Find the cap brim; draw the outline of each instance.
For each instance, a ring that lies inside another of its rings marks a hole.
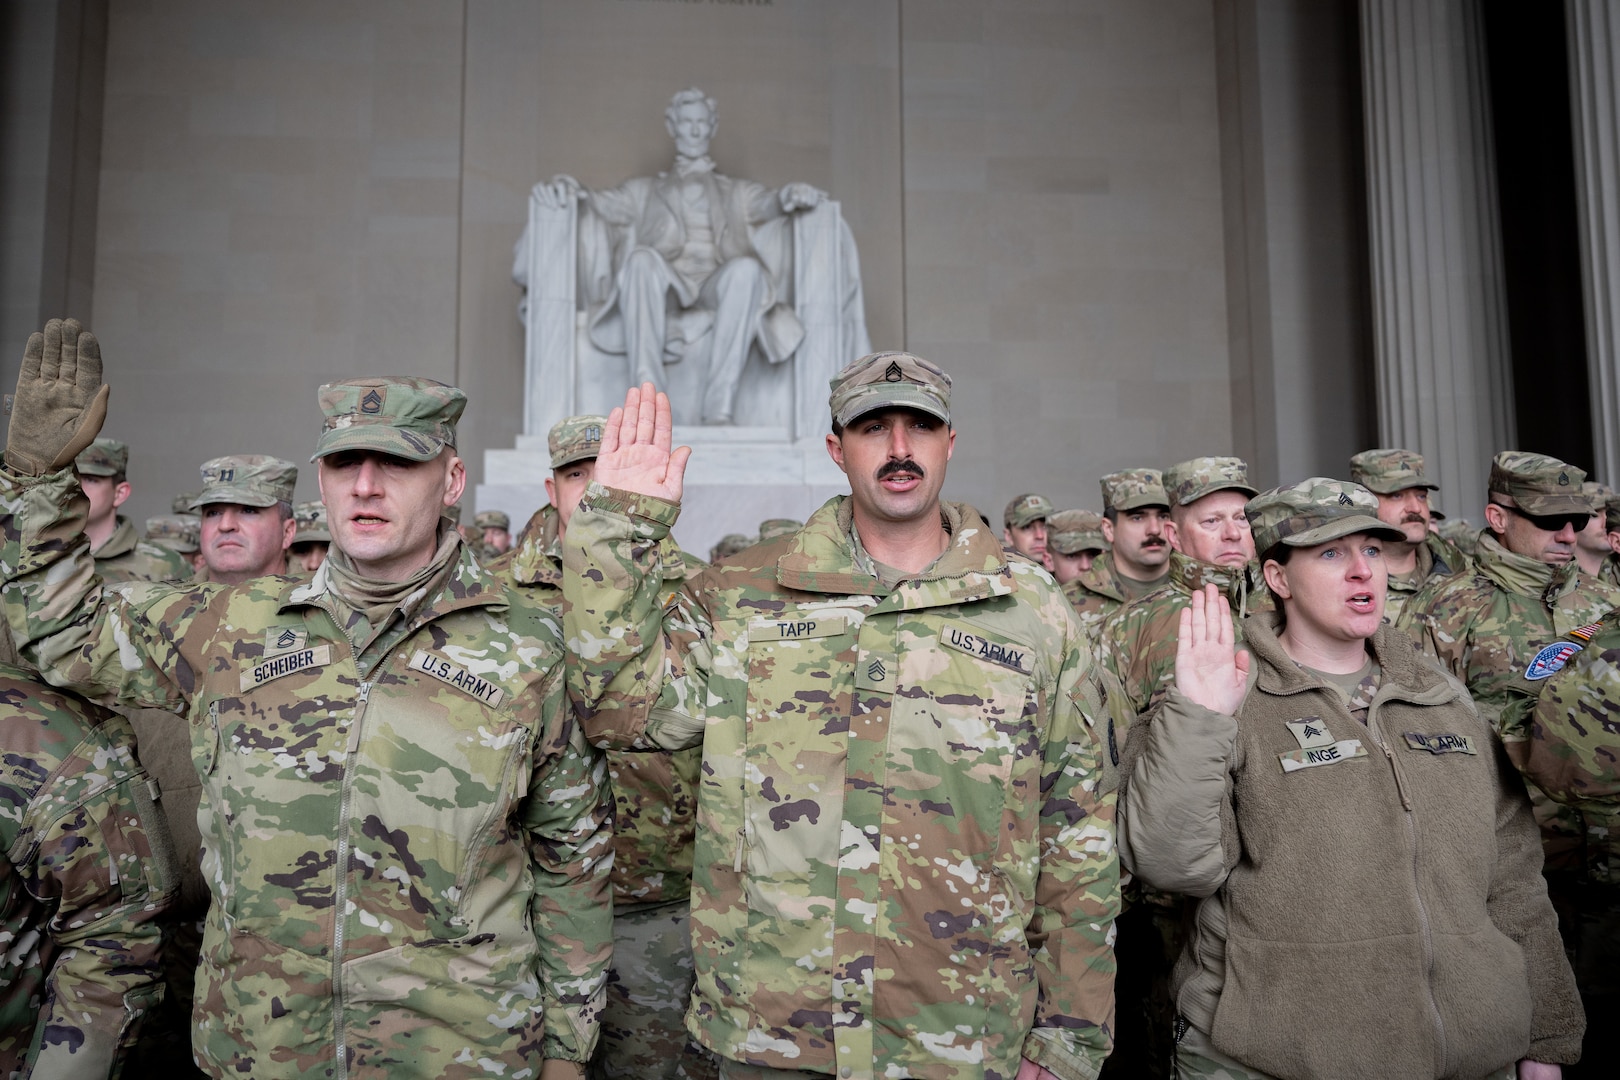
[[[110,477],[119,475],[118,470],[109,467],[97,465],[87,466],[79,465],[75,463],[75,470],[81,476]]]
[[[582,461],[593,460],[600,455],[600,445],[591,449],[574,452],[566,453],[557,458],[553,458],[551,466],[553,470]]]
[[[1103,552],[1109,549],[1106,542],[1094,540],[1086,540],[1073,545],[1059,546],[1048,542],[1049,548],[1059,554],[1072,555],[1084,552]]]
[[[296,533],[292,542],[296,544],[310,542],[332,542],[332,538],[329,532],[324,530],[313,531]]]
[[[949,409],[914,384],[906,383],[892,384],[874,384],[877,388],[864,391],[846,408],[846,415],[841,419],[834,417],[842,427],[871,412],[892,408],[910,408],[933,416],[945,423],[950,424]]]
[[[1376,494],[1391,495],[1404,491],[1419,488],[1435,491],[1440,490],[1439,485],[1422,478],[1413,477],[1403,481],[1399,480],[1382,482],[1375,484],[1362,481],[1362,486]]]
[[[326,456],[345,451],[371,451],[409,460],[422,462],[432,460],[440,454],[447,444],[436,438],[382,424],[356,424],[324,432],[310,461],[314,462]]]
[[[1242,492],[1251,498],[1257,497],[1260,493],[1258,489],[1248,485],[1235,482],[1223,483],[1201,489],[1193,496],[1183,501],[1179,505],[1183,507],[1189,506],[1200,499],[1212,494],[1229,490]]]
[[[1168,510],[1171,506],[1167,495],[1164,499],[1156,499],[1151,495],[1145,494],[1128,498],[1119,503],[1113,504],[1111,508],[1117,513],[1143,508],[1157,508]]]
[[[1542,495],[1528,496],[1520,495],[1514,497],[1518,509],[1527,514],[1538,516],[1549,516],[1582,514],[1590,516],[1596,514],[1588,498],[1580,495]]]
[[[1366,515],[1355,515],[1338,519],[1310,530],[1283,538],[1280,542],[1292,547],[1305,547],[1314,546],[1357,534],[1367,534],[1394,542],[1405,541],[1405,533],[1374,517]]]
[[[226,504],[263,508],[275,506],[280,501],[273,497],[249,489],[226,486],[221,486],[209,490],[196,497],[189,505],[190,510],[198,510],[207,505]]]

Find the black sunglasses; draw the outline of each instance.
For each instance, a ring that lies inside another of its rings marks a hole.
[[[1589,513],[1580,514],[1538,515],[1527,513],[1518,508],[1501,504],[1494,504],[1528,521],[1538,529],[1554,533],[1560,532],[1567,526],[1578,532],[1584,529],[1593,515]]]

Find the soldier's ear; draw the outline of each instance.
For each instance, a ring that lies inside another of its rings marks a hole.
[[[844,455],[840,436],[829,433],[826,437],[826,447],[831,458],[841,471],[848,472],[845,466]]]
[[[121,507],[127,500],[132,492],[132,488],[129,481],[121,481],[115,486],[113,497],[113,505],[115,509]]]
[[[1102,521],[1101,526],[1101,530],[1105,539],[1112,545],[1115,541],[1115,535],[1112,521],[1105,517]]]
[[[1288,585],[1286,567],[1274,560],[1267,560],[1262,566],[1262,574],[1264,581],[1278,599],[1286,599],[1291,598],[1291,591]]]

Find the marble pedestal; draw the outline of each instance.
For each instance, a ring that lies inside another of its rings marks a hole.
[[[755,427],[675,427],[675,444],[694,448],[686,475],[682,514],[673,531],[682,548],[705,558],[711,546],[727,533],[754,534],[762,520],[779,516],[803,521],[828,498],[848,491],[847,481],[827,453],[822,435],[792,441],[784,429]],[[476,487],[475,511],[502,510],[512,518],[514,532],[547,500],[543,483],[551,468],[544,436],[520,435],[514,449],[485,452],[485,482]]]

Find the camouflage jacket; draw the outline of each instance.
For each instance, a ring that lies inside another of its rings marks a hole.
[[[848,1076],[1012,1077],[1025,1055],[1067,1080],[1094,1076],[1111,1045],[1113,920],[1119,905],[1111,788],[1101,774],[1109,707],[1073,613],[1044,569],[1004,557],[997,539],[967,507],[943,504],[952,545],[926,572],[889,592],[856,565],[848,497],[831,499],[797,534],[770,541],[695,577],[666,607],[656,552],[679,508],[593,485],[572,521],[565,550],[570,689],[592,739],[603,745],[703,745],[691,924],[697,979],[688,1026],[723,1058]]]
[[[0,1076],[108,1077],[117,1074],[148,1010],[161,999],[161,916],[174,897],[174,859],[144,771],[134,756],[134,735],[125,719],[41,685],[18,668],[0,663],[0,841],[7,857],[0,865]]]
[[[1471,565],[1467,557],[1454,545],[1431,532],[1425,543],[1416,548],[1417,566],[1414,573],[1408,577],[1389,576],[1385,613],[1385,621],[1396,625],[1407,604],[1437,578],[1447,578],[1467,571]]]
[[[0,473],[5,614],[22,654],[51,679],[103,703],[168,709],[189,719],[193,762],[204,786],[198,817],[211,896],[197,981],[193,1051],[215,1077],[393,1077],[404,1060],[423,1075],[458,1077],[538,1069],[543,1056],[585,1061],[592,1050],[611,948],[607,877],[611,842],[605,766],[585,745],[565,703],[559,631],[553,614],[481,572],[463,549],[358,655],[337,619],[327,563],[311,582],[263,577],[237,586],[128,584],[103,590],[81,537],[86,502],[69,470],[31,481]]]
[[[133,580],[152,581],[188,581],[195,572],[190,563],[177,552],[140,539],[130,521],[120,515],[114,532],[106,542],[92,552],[98,572],[106,583],[116,583]]]
[[[1530,680],[1520,674],[1508,685],[1509,713],[1521,708],[1526,717],[1520,765],[1527,779],[1554,801],[1579,811],[1586,829],[1582,868],[1591,882],[1610,887],[1620,886],[1620,613],[1610,613],[1599,626],[1582,628],[1564,638],[1575,650],[1544,680]]]
[[[638,906],[686,900],[690,897],[697,782],[701,751],[695,748],[681,751],[606,751],[615,806],[612,883],[616,914]],[[548,504],[530,518],[504,562],[496,563],[495,572],[504,572],[560,617],[563,600],[561,553],[556,510]],[[665,580],[672,589],[691,574],[676,543],[667,538],[659,552]]]
[[[1481,714],[1498,730],[1510,759],[1522,767],[1528,730],[1523,693],[1517,709],[1509,690],[1517,683],[1534,688],[1522,678],[1543,650],[1584,625],[1596,621],[1620,605],[1620,589],[1579,574],[1573,563],[1558,568],[1509,551],[1487,532],[1479,536],[1472,572],[1433,582],[1409,604],[1399,625],[1426,652],[1466,685]],[[1576,810],[1559,811],[1532,785],[1531,794],[1543,837],[1549,871],[1579,868],[1587,828]]]
[[[1270,592],[1259,581],[1252,564],[1242,571],[1201,563],[1173,550],[1170,556],[1169,580],[1164,586],[1115,612],[1103,623],[1097,639],[1102,662],[1118,677],[1135,715],[1140,715],[1159,702],[1173,681],[1180,612],[1189,604],[1192,593],[1214,583],[1229,601],[1239,644],[1242,640],[1242,619],[1248,614],[1273,609]]]
[[[1062,586],[1065,598],[1069,600],[1075,611],[1077,619],[1095,649],[1104,620],[1128,602],[1128,596],[1118,581],[1113,554],[1105,552],[1098,555],[1090,568],[1075,579]]]

